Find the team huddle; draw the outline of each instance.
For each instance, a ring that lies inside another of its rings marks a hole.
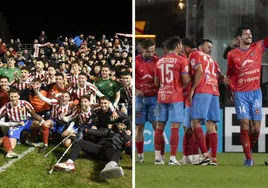
[[[258,140],[260,132],[260,128],[262,116],[262,96],[260,78],[261,74],[262,54],[268,47],[268,38],[252,44],[252,34],[248,27],[239,27],[235,33],[240,42],[240,46],[232,50],[228,54],[228,63],[226,77],[221,71],[216,61],[210,56],[213,43],[207,39],[202,39],[196,43],[194,39],[187,37],[181,39],[177,36],[171,37],[162,43],[162,47],[165,55],[159,59],[155,54],[155,42],[151,39],[147,39],[142,42],[143,53],[136,56],[135,78],[136,88],[136,147],[138,155],[137,162],[141,163],[145,161],[143,150],[144,139],[143,134],[145,122],[149,121],[152,125],[155,132],[154,137],[155,161],[156,165],[165,165],[165,143],[163,134],[167,121],[169,121],[171,130],[170,139],[170,158],[168,164],[173,165],[191,164],[198,165],[218,165],[217,158],[218,143],[217,124],[220,120],[219,83],[225,84],[229,94],[229,98],[234,101],[237,117],[240,122],[240,138],[242,147],[245,154],[244,165],[249,166],[253,166],[252,149]],[[176,158],[179,141],[179,129],[180,125],[184,125],[183,148],[183,159],[179,161]],[[207,129],[206,135],[202,130],[201,125],[205,125]]]

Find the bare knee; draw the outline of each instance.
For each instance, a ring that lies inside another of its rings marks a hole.
[[[241,119],[240,122],[240,126],[241,130],[249,130],[249,119]]]
[[[136,132],[142,134],[143,134],[144,130],[144,125],[137,125],[136,128]]]

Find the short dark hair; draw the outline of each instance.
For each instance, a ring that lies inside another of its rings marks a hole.
[[[15,88],[10,88],[9,93],[9,94],[14,93],[18,93],[16,94],[20,95],[20,91]]]
[[[90,101],[90,99],[89,95],[84,95],[80,97],[80,101],[83,99],[88,99],[86,100]]]
[[[24,66],[25,67],[20,68],[20,71],[25,70],[29,72],[30,72],[28,68]]]
[[[204,44],[204,43],[208,42],[212,44],[214,43],[210,40],[208,39],[202,39],[197,42],[197,47],[199,47],[199,46]]]
[[[61,73],[57,72],[55,75],[55,77],[57,76],[61,76],[64,80],[64,75]]]
[[[132,73],[128,71],[125,71],[120,73],[122,77],[123,76],[127,76],[128,75],[132,77]]]
[[[35,78],[31,81],[34,82],[42,83],[41,79],[39,78]]]
[[[107,63],[103,65],[102,64],[101,69],[105,68],[109,68],[107,69],[111,70],[111,68]]]
[[[0,76],[0,80],[3,79],[7,79],[9,82],[9,77],[5,76]]]
[[[249,28],[249,30],[251,29],[247,26],[241,26],[239,27],[238,27],[235,33],[234,38],[236,38],[238,36],[242,36],[243,30],[248,30]]]
[[[86,77],[87,79],[87,77],[86,73],[82,72],[80,72],[78,76],[82,75]]]
[[[196,42],[194,38],[190,37],[185,37],[181,40],[182,44],[182,45],[187,46],[190,48],[196,48]]]
[[[108,97],[104,96],[103,96],[99,98],[99,101],[103,100],[107,100],[110,101]]]
[[[167,41],[166,46],[167,50],[175,50],[179,43],[180,45],[181,41],[181,40],[179,36],[172,36],[174,37],[170,37]]]
[[[146,49],[150,47],[155,46],[155,40],[153,39],[145,39],[144,42],[143,40],[141,44],[143,49]]]

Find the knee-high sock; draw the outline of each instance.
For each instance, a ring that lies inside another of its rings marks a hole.
[[[177,128],[172,128],[171,130],[170,145],[171,149],[170,147],[170,155],[172,156],[176,156],[177,151],[179,143],[179,129]]]
[[[207,151],[205,140],[205,137],[203,131],[201,127],[198,127],[194,129],[195,138],[196,138],[198,145],[200,149],[203,154],[208,152]]]
[[[44,126],[42,128],[42,135],[44,144],[48,144],[49,134],[49,128]]]
[[[210,133],[209,135],[210,139],[211,153],[211,157],[216,158],[218,145],[218,134],[216,133]]]
[[[161,151],[162,147],[163,137],[163,130],[156,128],[154,136],[154,143],[155,151]]]
[[[191,155],[192,151],[191,150],[191,140],[192,134],[190,134],[186,132],[184,132],[183,143],[183,154],[184,156],[188,156]]]
[[[3,145],[4,149],[8,152],[12,150],[12,146],[8,137],[6,136],[4,136],[3,139]]]
[[[249,134],[248,136],[249,131],[247,130],[240,130],[240,139],[245,155],[247,159],[252,159],[250,151],[250,145]]]
[[[260,132],[253,132],[249,135],[250,143],[250,151],[252,151],[252,149],[258,141]]]

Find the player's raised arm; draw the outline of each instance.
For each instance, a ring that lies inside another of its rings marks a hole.
[[[49,104],[49,105],[54,104],[59,102],[55,99],[54,98],[50,99],[44,96],[40,93],[39,89],[35,88],[34,89],[33,87],[34,91],[39,98],[43,101]]]

